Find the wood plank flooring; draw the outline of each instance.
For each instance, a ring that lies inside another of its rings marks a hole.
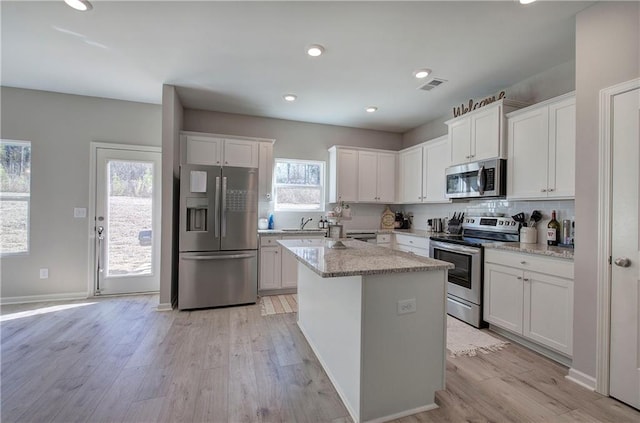
[[[69,302],[3,306],[1,330],[0,421],[5,422],[320,422],[344,423],[352,421],[336,392],[295,323],[296,314],[261,316],[259,305],[184,312],[156,312],[158,296],[129,296]],[[501,351],[485,355],[451,358],[447,361],[447,389],[437,394],[438,409],[403,418],[397,422],[639,422],[640,413],[613,399],[596,394],[565,380],[567,369],[519,346],[511,345]]]

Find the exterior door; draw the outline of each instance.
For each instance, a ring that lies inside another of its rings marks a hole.
[[[158,291],[160,286],[159,280],[160,264],[161,152],[97,147],[96,152],[95,256],[94,269],[95,280],[94,293],[98,295]]]
[[[610,395],[636,408],[640,408],[640,303],[640,262],[639,225],[640,151],[639,145],[640,129],[640,89],[637,88],[614,96],[612,102],[612,213],[612,234],[611,247],[612,255],[611,278],[611,335],[610,358]]]

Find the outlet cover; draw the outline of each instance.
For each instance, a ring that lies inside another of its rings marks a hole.
[[[49,275],[49,269],[47,268],[41,268],[39,272],[40,272],[40,279],[47,279]]]
[[[416,300],[415,298],[413,299],[401,300],[397,302],[397,314],[400,315],[405,314],[412,313],[416,312]]]
[[[87,209],[85,208],[74,208],[74,218],[86,218],[87,214]]]

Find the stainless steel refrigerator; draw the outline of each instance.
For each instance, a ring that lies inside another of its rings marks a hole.
[[[258,168],[253,168],[194,165],[182,165],[180,169],[180,185],[178,309],[190,309],[252,303],[257,301],[257,250]]]

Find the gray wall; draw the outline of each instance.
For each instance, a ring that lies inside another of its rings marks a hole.
[[[179,135],[182,128],[184,111],[174,86],[164,85],[163,90],[162,123],[162,227],[161,253],[160,304],[166,308],[177,298],[177,268],[176,257],[173,252],[177,249],[177,235],[174,231],[174,227],[177,227],[179,214]]]
[[[32,143],[31,211],[30,252],[27,256],[2,257],[0,298],[40,295],[87,293],[89,260],[87,248],[90,235],[88,219],[73,219],[73,207],[89,207],[89,173],[90,141],[157,146],[161,146],[161,106],[22,89],[2,87],[0,91],[1,99],[1,137],[5,139],[26,140]],[[39,268],[49,267],[49,279],[39,279]]]
[[[576,225],[579,236],[575,251],[574,320],[574,351],[573,368],[590,376],[595,376],[596,358],[597,239],[598,182],[599,91],[610,86],[636,78],[640,75],[639,39],[640,5],[636,2],[604,2],[596,4],[578,14],[576,18],[576,123],[577,127],[576,170]]]
[[[507,97],[514,100],[518,100],[534,104],[574,90],[575,88],[575,61],[572,60],[549,69],[515,84],[505,89]],[[446,121],[453,118],[453,111],[439,118],[424,124],[403,134],[402,148],[406,148],[447,134],[448,130]],[[487,93],[488,96],[496,93]],[[452,108],[458,104],[450,106]]]
[[[344,145],[395,150],[401,149],[402,135],[394,133],[344,127],[250,116],[188,109],[184,111],[184,130],[253,137],[276,139],[274,146],[274,158],[292,158],[316,160],[328,160],[328,148],[334,145]]]

